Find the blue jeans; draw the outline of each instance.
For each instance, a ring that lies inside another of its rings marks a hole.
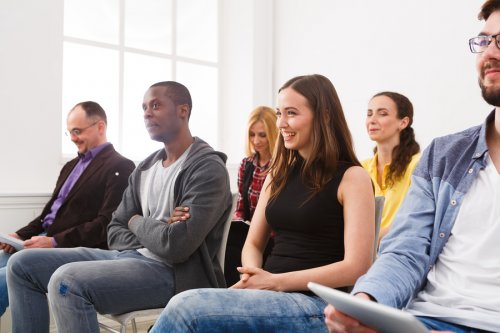
[[[5,312],[9,304],[6,277],[6,266],[11,254],[6,253],[0,250],[0,316],[2,316]]]
[[[453,324],[433,317],[417,316],[418,320],[420,321],[429,329],[440,331],[449,331],[457,333],[493,333],[488,331],[472,328],[457,324]]]
[[[174,294],[174,281],[173,270],[163,263],[144,257],[135,250],[121,251],[114,251],[89,248],[72,248],[68,249],[33,249],[23,250],[11,256],[7,266],[7,280],[10,297],[13,328],[12,333],[31,332],[48,332],[50,324],[46,292],[49,297],[56,324],[60,331],[76,333],[99,332],[96,312],[103,313],[117,314],[141,309],[163,307]]]
[[[215,333],[228,332],[254,332],[258,333],[275,332],[313,332],[317,333],[329,332],[324,322],[323,310],[327,304],[319,297],[305,295],[301,293],[290,293],[259,290],[221,289],[196,289],[183,292],[173,297],[158,319],[150,333],[180,332],[211,332]]]

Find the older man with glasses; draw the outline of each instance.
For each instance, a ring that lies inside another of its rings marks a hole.
[[[78,156],[64,165],[61,171],[51,198],[42,211],[41,215],[37,217],[26,226],[9,235],[23,241],[24,248],[52,248],[59,247],[63,248],[84,246],[107,249],[107,227],[111,219],[111,215],[120,202],[123,192],[127,186],[129,176],[135,167],[134,163],[120,155],[107,140],[106,134],[107,124],[106,113],[98,103],[88,101],[77,104],[67,115],[67,134],[78,148]],[[16,251],[14,247],[6,243],[0,243],[0,274],[0,316],[4,313],[8,305],[8,297],[6,279],[6,266],[11,254]]]
[[[500,332],[500,89],[500,0],[488,0],[483,4],[479,17],[485,24],[480,34],[469,41],[470,50],[476,54],[476,66],[483,97],[486,102],[495,107],[483,124],[458,133],[435,139],[425,151],[413,174],[412,183],[407,196],[396,217],[391,231],[382,241],[378,258],[367,274],[358,280],[353,290],[357,296],[407,311],[416,316],[428,329],[458,332]],[[325,311],[327,324],[331,332],[374,332],[353,319],[336,310],[330,304]]]

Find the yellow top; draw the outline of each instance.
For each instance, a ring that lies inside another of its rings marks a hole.
[[[361,162],[364,169],[367,170],[373,182],[375,189],[375,196],[385,196],[385,201],[382,215],[381,230],[390,226],[396,213],[406,194],[411,183],[411,176],[420,158],[420,153],[413,155],[409,164],[402,178],[395,182],[392,187],[385,186],[385,181],[389,168],[390,164],[385,164],[382,178],[382,183],[380,187],[377,181],[377,166],[378,154],[375,154],[373,158]]]

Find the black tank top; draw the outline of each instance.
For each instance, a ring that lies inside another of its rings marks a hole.
[[[339,163],[336,174],[324,187],[321,191],[305,202],[310,197],[311,191],[301,180],[300,171],[302,163],[297,162],[292,170],[286,186],[276,199],[268,203],[266,210],[266,218],[269,224],[276,233],[274,240],[274,246],[271,253],[265,262],[264,269],[272,273],[280,273],[313,268],[344,260],[344,229],[343,208],[337,198],[338,187],[346,170],[353,165],[345,163]]]

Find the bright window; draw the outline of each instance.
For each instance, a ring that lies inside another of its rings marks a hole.
[[[193,110],[190,121],[191,133],[209,142],[213,147],[217,148],[218,118],[218,83],[219,71],[218,48],[218,0],[65,0],[64,17],[63,93],[62,110],[63,127],[65,131],[67,113],[78,101],[93,100],[102,105],[108,116],[108,138],[122,154],[138,162],[163,145],[151,140],[144,126],[141,106],[144,93],[150,85],[159,81],[175,80],[186,85],[192,94]],[[74,156],[76,150],[74,144],[63,135],[63,156]]]

